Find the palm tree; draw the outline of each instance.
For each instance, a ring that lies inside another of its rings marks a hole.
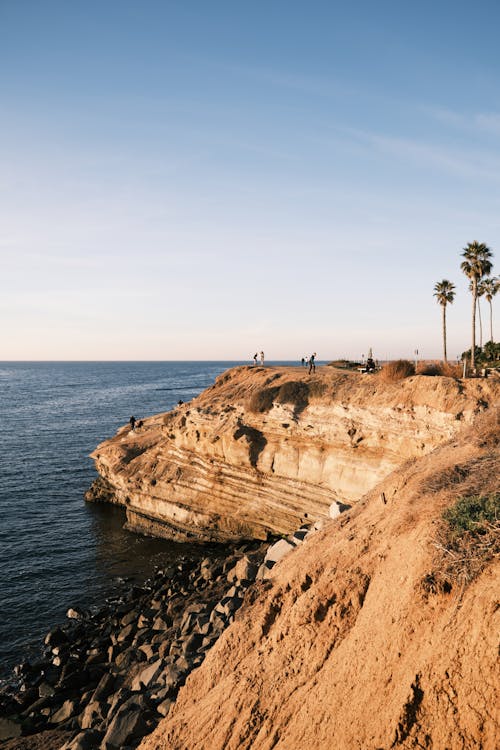
[[[476,323],[477,289],[479,281],[485,276],[490,274],[492,267],[491,259],[493,255],[492,251],[483,243],[474,241],[466,246],[462,254],[464,260],[461,264],[461,269],[471,282],[471,288],[473,300],[472,311],[472,335],[471,358],[471,368],[475,369],[475,345]]]
[[[484,279],[481,283],[483,293],[490,306],[490,341],[493,343],[492,311],[492,299],[497,293],[500,289],[500,277],[489,277]]]
[[[481,311],[480,302],[480,298],[485,294],[483,286],[484,280],[478,282],[477,287],[477,312],[479,323],[479,346],[481,350],[483,346],[483,332]],[[472,291],[472,280],[469,285],[469,291],[473,292]]]
[[[437,282],[434,287],[434,295],[437,299],[438,304],[440,304],[442,308],[442,323],[443,341],[444,361],[447,362],[446,330],[446,305],[453,303],[455,292],[455,285],[451,282],[445,279],[440,282]]]

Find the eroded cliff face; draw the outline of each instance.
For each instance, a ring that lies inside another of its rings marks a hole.
[[[405,461],[423,456],[453,436],[465,424],[499,398],[499,385],[486,380],[455,381],[449,378],[416,376],[394,384],[385,384],[376,376],[364,376],[323,367],[310,377],[302,368],[237,367],[225,373],[195,400],[172,411],[146,419],[140,429],[121,428],[115,437],[101,444],[92,454],[100,477],[87,498],[119,503],[126,507],[128,528],[150,534],[182,540],[225,541],[290,533],[304,521],[328,517],[332,503],[350,506]]]

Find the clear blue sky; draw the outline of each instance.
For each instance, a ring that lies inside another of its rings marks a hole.
[[[447,277],[457,285],[457,299],[448,311],[450,357],[470,347],[470,296],[459,268],[462,246],[476,238],[495,250],[497,274],[500,268],[500,5],[496,2],[355,2],[107,0],[0,0],[0,244],[2,293],[0,297],[0,359],[241,359],[263,348],[270,359],[297,358],[316,350],[319,359],[361,356],[371,345],[376,356],[441,356],[440,310],[432,295],[435,282]]]

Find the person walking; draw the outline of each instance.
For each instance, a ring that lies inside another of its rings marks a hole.
[[[132,431],[135,431],[136,418],[133,416],[131,416],[129,420],[129,421],[131,428]]]
[[[261,366],[264,366],[264,353],[262,350],[260,353],[260,362]]]
[[[316,353],[314,353],[310,356],[309,361],[309,369],[308,374],[311,374],[311,372],[315,372],[316,367],[315,362]]]

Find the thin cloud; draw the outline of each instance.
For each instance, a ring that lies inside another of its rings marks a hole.
[[[436,108],[430,107],[424,109],[433,119],[441,123],[452,126],[456,129],[463,130],[480,134],[488,133],[500,136],[500,112],[463,114],[446,108]]]
[[[487,152],[469,151],[460,152],[438,145],[431,144],[421,141],[395,136],[385,136],[375,133],[357,130],[352,130],[351,133],[354,137],[384,153],[390,154],[404,161],[410,162],[418,166],[437,168],[454,175],[466,178],[472,177],[489,179],[496,182],[500,181],[500,160]]]

